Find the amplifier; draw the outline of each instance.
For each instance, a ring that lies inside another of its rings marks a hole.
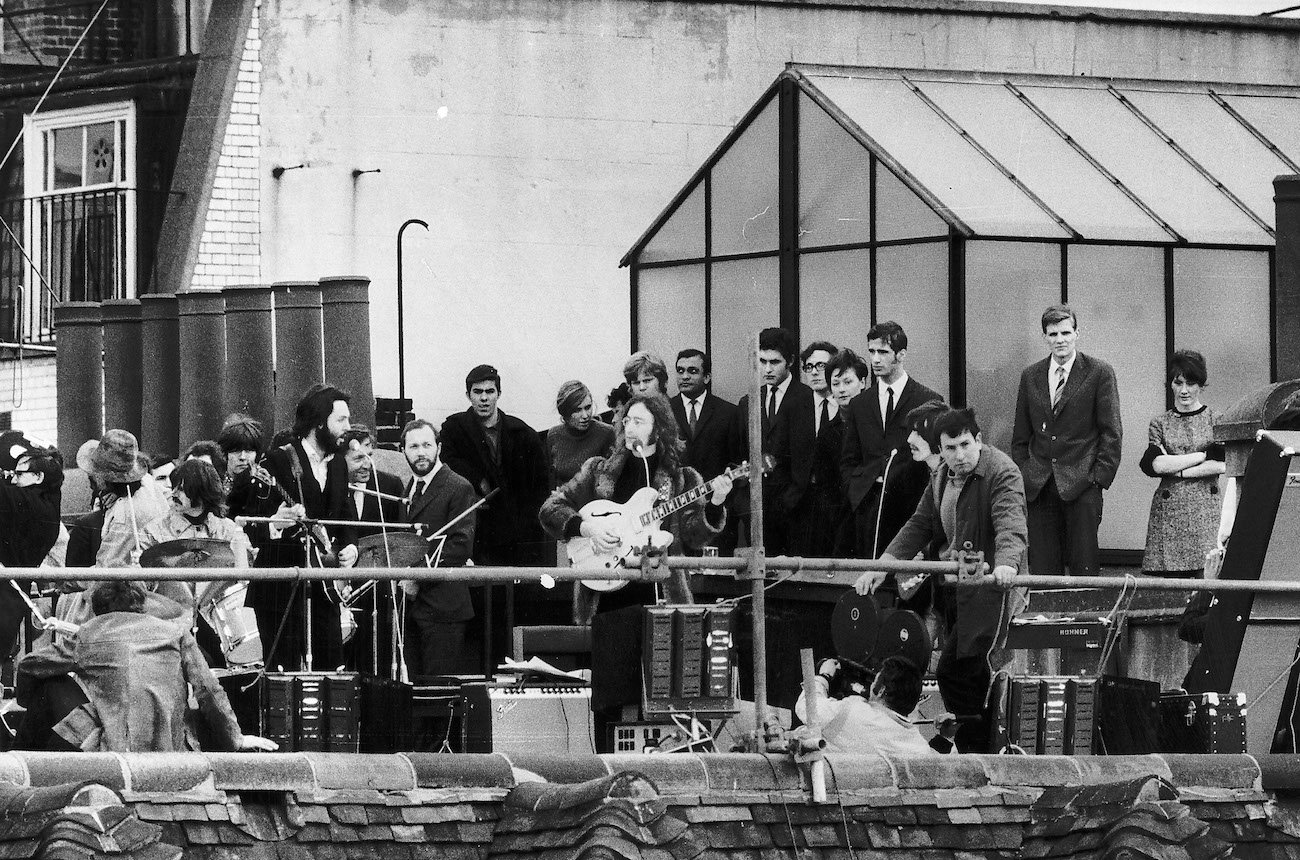
[[[1109,676],[1099,678],[1056,676],[999,677],[995,682],[992,698],[993,749],[1017,748],[1028,754],[1142,754],[1155,751],[1158,745],[1155,734],[1159,685],[1155,682]]]
[[[732,624],[734,609],[729,606],[664,605],[645,607],[642,639],[643,715],[647,718],[678,712],[730,711],[734,709],[732,690]]]
[[[1244,694],[1186,693],[1179,691],[1162,692],[1160,703],[1160,751],[1170,753],[1216,754],[1246,754],[1246,706]]]
[[[467,753],[520,752],[575,754],[595,754],[590,687],[575,685],[544,685],[528,686],[479,682],[461,686],[462,718],[461,729],[462,751]]]
[[[325,673],[311,672],[269,673],[260,681],[261,734],[279,744],[281,751],[394,752],[409,748],[409,730],[411,723],[411,686],[396,681],[351,673]]]
[[[612,738],[612,751],[616,754],[640,754],[655,750],[662,739],[674,731],[676,727],[670,724],[641,722],[612,723],[609,728]]]

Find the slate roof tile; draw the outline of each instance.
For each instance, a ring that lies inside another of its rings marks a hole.
[[[898,807],[891,807],[884,810],[884,822],[888,825],[913,825],[918,823],[917,815],[913,809],[909,807],[900,806]]]
[[[871,845],[876,848],[901,848],[901,840],[898,827],[872,823],[868,823],[866,827]]]
[[[335,820],[342,824],[349,825],[365,825],[369,820],[364,806],[357,804],[337,804],[329,807],[330,813]]]
[[[750,808],[745,806],[701,806],[688,808],[677,813],[690,823],[695,823],[719,821],[748,821],[755,820]]]
[[[951,822],[956,825],[977,825],[983,823],[984,818],[980,810],[972,807],[970,808],[957,808],[948,810],[948,817]]]
[[[774,844],[768,828],[752,822],[729,821],[710,823],[704,831],[704,837],[710,847],[722,849],[735,848],[760,848],[769,847]]]
[[[215,826],[204,822],[187,822],[183,826],[186,835],[190,843],[200,845],[221,843],[220,835]]]

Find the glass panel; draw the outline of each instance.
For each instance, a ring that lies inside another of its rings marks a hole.
[[[840,347],[849,346],[865,356],[865,335],[871,324],[869,254],[867,249],[806,254],[800,256],[800,325],[801,339],[805,344],[817,340],[826,340]]]
[[[1026,95],[1139,198],[1189,241],[1249,244],[1271,243],[1272,239],[1105,89],[1053,87],[1024,87]]]
[[[1190,249],[1174,249],[1174,348],[1198,350],[1205,355],[1209,372],[1209,384],[1203,400],[1219,410],[1225,410],[1248,392],[1270,382],[1269,305],[1270,300],[1268,255],[1264,252]]]
[[[1224,99],[1261,133],[1293,161],[1300,162],[1300,98],[1284,97],[1265,97],[1234,95],[1224,95]]]
[[[1068,297],[1079,318],[1079,350],[1109,362],[1114,368],[1119,389],[1124,430],[1121,466],[1115,483],[1105,495],[1104,512],[1099,535],[1101,548],[1132,550],[1144,549],[1149,506],[1156,484],[1136,467],[1147,446],[1146,429],[1150,418],[1165,411],[1164,372],[1166,361],[1163,251],[1159,249],[1094,246],[1071,246],[1069,251]]]
[[[53,161],[53,173],[51,190],[78,187],[83,184],[83,127],[57,129],[49,133],[53,139],[52,153]]]
[[[801,94],[799,106],[799,150],[800,246],[804,248],[831,245],[865,242],[870,240],[870,155],[863,145],[806,95]]]
[[[740,135],[712,169],[712,254],[719,255],[776,250],[778,241],[778,183],[779,159],[777,131],[779,114],[777,99],[773,98],[766,107]]]
[[[689,346],[705,349],[705,307],[704,264],[638,270],[637,287],[637,323],[639,348],[653,351],[670,363],[678,351]]]
[[[1009,454],[1020,375],[1026,366],[1045,357],[1046,349],[1041,334],[1041,312],[1048,306],[1060,302],[1060,246],[1055,244],[970,241],[966,247],[967,402],[976,410],[985,440]]]
[[[1273,224],[1274,212],[1272,180],[1277,175],[1291,172],[1290,168],[1206,94],[1178,92],[1157,92],[1125,90],[1124,94],[1140,110],[1267,223]]]
[[[702,179],[697,186],[660,227],[642,251],[637,262],[652,262],[702,258],[705,253],[704,195],[704,183]]]
[[[1002,85],[926,81],[918,83],[922,90],[1063,219],[1086,238],[1163,242],[1170,241],[1166,232]]]
[[[734,401],[747,392],[752,378],[752,369],[749,356],[752,339],[758,330],[779,324],[779,282],[778,259],[774,256],[761,258],[713,263],[711,284],[712,326],[711,350],[714,392],[723,398]]]
[[[948,242],[935,242],[926,244],[881,247],[877,251],[877,317],[878,321],[893,320],[899,323],[907,333],[909,342],[905,366],[909,374],[947,398],[949,390],[949,341]],[[865,350],[865,330],[852,345]]]
[[[878,162],[876,173],[876,186],[877,200],[876,221],[877,241],[885,241],[914,238],[947,237],[949,225],[883,164]]]
[[[931,193],[976,232],[985,235],[1036,236],[1065,238],[1063,230],[915,95],[899,80],[815,76],[809,79],[888,153],[897,159]]]
[[[117,161],[116,123],[108,122],[86,126],[87,165],[86,170],[86,184],[91,185],[111,183],[115,181]]]

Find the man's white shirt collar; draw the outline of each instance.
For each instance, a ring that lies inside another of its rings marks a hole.
[[[1048,379],[1048,388],[1049,394],[1055,390],[1058,371],[1057,367],[1063,367],[1065,371],[1065,375],[1067,380],[1078,357],[1077,349],[1068,361],[1063,365],[1058,364],[1054,356],[1049,356]]]
[[[883,422],[888,401],[890,389],[894,392],[894,402],[896,410],[900,399],[902,391],[909,378],[906,371],[901,371],[899,377],[892,383],[887,384],[878,379],[878,400],[880,412]]]

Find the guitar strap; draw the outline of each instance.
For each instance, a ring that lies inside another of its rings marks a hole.
[[[280,450],[286,452],[288,459],[291,473],[298,491],[298,497],[293,501],[298,504],[303,504],[303,498],[302,485],[303,473],[302,466],[296,451],[292,443],[280,446]]]

